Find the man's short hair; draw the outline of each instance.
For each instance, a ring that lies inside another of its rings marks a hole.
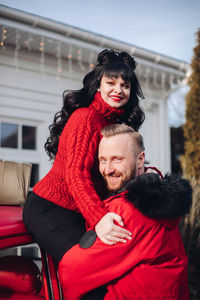
[[[131,127],[124,124],[112,124],[101,129],[102,136],[107,138],[110,137],[121,134],[129,134],[129,135],[137,145],[141,151],[144,151],[145,149],[142,135],[137,132]]]

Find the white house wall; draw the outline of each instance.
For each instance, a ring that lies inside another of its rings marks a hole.
[[[150,161],[150,165],[158,167],[163,173],[171,171],[170,170],[170,135],[168,123],[167,108],[167,103],[166,99],[161,98],[154,101],[151,106],[145,109],[145,113],[146,117],[144,122],[139,132],[143,135],[145,147],[146,159]],[[147,96],[145,101],[148,102],[148,93]]]
[[[0,85],[0,121],[4,122],[19,123],[19,122],[28,125],[37,126],[37,150],[31,153],[31,160],[30,157],[30,150],[25,150],[17,151],[14,149],[1,148],[0,152],[0,157],[4,159],[23,161],[31,161],[33,163],[39,163],[40,167],[40,178],[46,173],[49,168],[50,164],[44,150],[44,144],[49,133],[48,131],[48,127],[52,122],[54,114],[62,107],[62,94],[65,89],[76,89],[80,88],[81,79],[78,72],[76,78],[70,78],[60,76],[59,80],[56,79],[56,71],[55,73],[56,60],[53,56],[48,58],[50,63],[45,64],[45,74],[42,74],[40,68],[40,56],[36,53],[21,53],[18,59],[18,68],[14,63],[14,49],[6,49],[6,51],[0,53],[0,71],[3,76],[1,76]]]

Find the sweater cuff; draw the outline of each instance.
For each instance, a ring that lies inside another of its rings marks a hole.
[[[87,231],[93,229],[94,231],[96,224],[97,226],[97,224],[101,219],[101,218],[109,212],[106,208],[101,208],[100,211],[98,207],[97,211],[98,209],[98,214],[94,214],[96,215],[92,217],[94,218],[90,218],[90,221],[88,217],[88,221],[86,221],[86,229]]]

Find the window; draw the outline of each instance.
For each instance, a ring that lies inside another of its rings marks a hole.
[[[14,124],[5,123],[1,123],[1,143],[1,147],[14,148],[18,148],[18,125]]]
[[[35,126],[31,126],[25,125],[2,122],[1,124],[0,122],[0,147],[5,148],[11,148],[29,150],[36,150],[36,128]]]
[[[23,124],[22,129],[22,149],[28,149],[35,150],[36,148],[36,127],[28,126],[24,126]]]
[[[182,127],[174,128],[176,127],[172,127],[170,128],[171,138],[171,166],[172,172],[177,174],[182,175],[182,171],[180,163],[180,157],[184,152],[184,138],[183,129]]]
[[[39,156],[37,146],[37,131],[38,133],[37,126],[30,124],[26,124],[25,121],[20,121],[15,123],[11,121],[4,120],[0,120],[0,138],[1,158],[8,160],[20,161],[29,162],[32,164],[32,169],[30,185],[30,192],[33,187],[39,180]]]

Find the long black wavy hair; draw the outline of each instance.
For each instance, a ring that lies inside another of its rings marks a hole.
[[[141,88],[135,73],[136,64],[134,58],[125,52],[119,52],[106,49],[99,53],[97,60],[97,63],[93,70],[86,74],[83,80],[83,87],[79,90],[69,92],[64,91],[63,96],[63,106],[61,110],[55,114],[53,122],[49,127],[50,135],[45,144],[45,149],[51,160],[55,157],[58,148],[59,138],[68,119],[75,110],[82,107],[88,107],[93,100],[97,90],[100,86],[101,79],[103,75],[110,78],[116,78],[121,77],[126,82],[130,82],[131,86],[130,97],[128,102],[124,107],[125,113],[121,119],[116,121],[116,123],[124,123],[132,127],[137,131],[144,121],[145,117],[144,113],[139,105],[139,100],[144,98]]]

